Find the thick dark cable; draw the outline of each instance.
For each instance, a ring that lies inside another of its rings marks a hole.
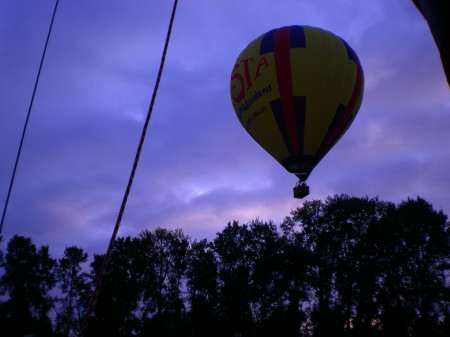
[[[111,255],[124,212],[136,171],[146,134],[149,123],[152,113],[165,61],[176,10],[177,6],[178,0],[175,0],[174,3],[167,34],[163,52],[157,77],[153,93],[147,115],[143,128],[140,140],[131,172],[116,222],[113,233],[111,237],[107,251],[105,255],[96,281],[95,288],[90,300],[85,318],[77,336],[79,337],[83,337],[88,325],[93,312],[96,301]]]
[[[52,17],[44,48],[39,67],[34,87],[25,122],[19,146],[17,154],[9,187],[4,207],[0,224],[0,235],[2,232],[3,226],[7,210],[12,189],[22,149],[27,128],[37,89],[43,64],[45,57],[48,44],[51,34],[56,13],[58,8],[59,0],[57,0],[54,9]]]

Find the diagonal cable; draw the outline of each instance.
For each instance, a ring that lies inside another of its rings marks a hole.
[[[140,140],[129,179],[117,219],[109,244],[106,254],[104,258],[95,284],[95,288],[91,297],[89,303],[86,315],[79,332],[77,336],[79,337],[83,337],[88,325],[93,312],[96,300],[101,287],[102,283],[111,255],[124,212],[135,174],[149,123],[152,113],[163,69],[173,24],[178,1],[179,0],[175,0],[174,3],[167,34],[163,52],[157,77],[153,93],[147,115],[143,128]]]
[[[49,30],[47,36],[44,48],[39,67],[34,87],[25,122],[15,162],[12,175],[9,186],[5,203],[0,223],[0,235],[1,235],[6,214],[8,206],[11,193],[14,183],[16,173],[22,149],[28,124],[32,109],[40,77],[41,72],[43,65],[47,49],[53,26],[54,21],[58,6],[60,0],[57,0],[54,9],[50,24]]]

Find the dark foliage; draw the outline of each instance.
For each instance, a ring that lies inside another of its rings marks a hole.
[[[37,249],[30,238],[26,238],[19,236],[14,236],[8,243],[6,252],[2,261],[1,266],[5,269],[0,281],[0,291],[2,295],[8,294],[7,298],[1,305],[0,311],[1,327],[5,336],[21,336],[32,333],[37,336],[47,336],[52,334],[52,325],[48,314],[54,303],[52,297],[48,294],[55,284],[55,275],[54,270],[57,262],[49,256],[49,250],[48,246],[43,246]]]
[[[231,222],[212,240],[192,240],[180,230],[157,229],[143,232],[136,238],[127,237],[117,239],[86,336],[124,337],[133,336],[189,337],[284,336],[289,337],[312,336],[368,336],[429,337],[448,336],[450,332],[449,283],[450,226],[445,215],[435,210],[424,199],[408,200],[398,205],[369,198],[356,198],[343,195],[307,202],[293,211],[279,226],[257,219],[245,224]],[[81,248],[68,247],[59,261],[50,258],[48,246],[37,248],[30,238],[15,236],[9,241],[5,251],[0,253],[0,262],[3,270],[0,282],[0,336],[74,336],[80,325],[104,255],[96,255],[88,266],[88,256]],[[50,315],[51,309],[57,311],[54,317]]]
[[[61,292],[61,295],[58,300],[59,304],[58,309],[58,313],[56,319],[56,332],[61,336],[69,336],[80,329],[86,306],[88,302],[89,291],[88,278],[88,274],[82,271],[82,265],[88,261],[88,255],[81,248],[73,247],[67,247],[64,252],[64,256],[59,260],[56,271],[56,275],[58,282],[58,286]]]

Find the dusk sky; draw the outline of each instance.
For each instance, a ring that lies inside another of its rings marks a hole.
[[[257,217],[279,223],[303,202],[342,193],[358,197],[375,197],[396,203],[419,196],[431,203],[435,209],[450,213],[450,94],[436,46],[426,22],[410,0],[179,0],[164,72],[140,161],[118,236],[135,236],[143,230],[161,227],[170,229],[181,228],[194,239],[212,238],[230,221],[246,222]],[[105,253],[118,214],[154,86],[173,4],[173,0],[60,0],[3,230],[4,241],[0,248],[15,234],[31,237],[36,245],[49,244],[53,256],[60,256],[66,246],[78,246],[91,253]],[[249,42],[271,29],[289,25],[307,25],[326,29],[345,39],[358,55],[365,73],[365,93],[359,112],[347,133],[319,164],[308,179],[311,194],[302,200],[292,198],[292,189],[297,179],[254,142],[240,124],[232,107],[229,91],[230,74],[236,58]],[[56,0],[0,0],[0,204],[3,208],[25,119],[54,6]]]

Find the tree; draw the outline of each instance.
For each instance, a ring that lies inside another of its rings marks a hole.
[[[446,329],[444,318],[448,316],[449,293],[445,278],[449,264],[449,225],[444,213],[434,211],[430,205],[422,199],[410,200],[399,205],[366,198],[353,198],[343,195],[328,198],[324,201],[317,200],[306,203],[292,213],[293,217],[286,221],[288,230],[296,222],[299,226],[298,236],[302,246],[308,253],[313,305],[311,315],[314,336],[341,335],[364,336],[436,336]]]
[[[191,330],[191,335],[198,337],[212,337],[217,334],[217,330],[219,315],[217,305],[218,298],[217,279],[218,278],[217,263],[213,249],[213,245],[205,239],[192,242],[189,252],[189,256],[187,274],[187,284],[189,291],[189,295]]]
[[[381,269],[377,259],[377,255],[372,243],[374,238],[370,238],[371,228],[384,217],[391,204],[383,202],[376,199],[349,197],[345,195],[326,199],[326,211],[328,220],[334,228],[334,233],[337,245],[336,266],[334,287],[335,295],[334,313],[338,327],[343,327],[347,335],[351,332],[355,335],[367,336],[373,332],[372,324],[377,318],[377,306],[372,302],[379,289],[377,276]]]
[[[308,302],[311,291],[311,258],[310,253],[304,245],[302,233],[295,230],[296,223],[291,217],[286,217],[280,226],[282,233],[282,258],[281,267],[284,283],[283,287],[287,293],[285,305],[283,309],[279,314],[281,317],[274,323],[281,327],[283,336],[290,337],[294,337],[298,336],[302,333],[308,336],[310,325],[306,322],[307,314],[310,306]]]
[[[63,258],[59,259],[56,273],[57,277],[58,285],[61,291],[61,297],[59,298],[60,306],[58,312],[56,321],[57,325],[57,330],[61,336],[72,336],[74,332],[79,331],[87,304],[87,299],[89,295],[88,274],[82,271],[83,265],[88,259],[88,254],[78,247],[72,246],[65,249]]]
[[[293,217],[294,221],[298,222],[300,229],[298,236],[301,246],[305,248],[310,260],[308,267],[310,275],[311,288],[313,289],[316,304],[312,307],[311,321],[316,326],[315,335],[320,336],[324,336],[339,332],[334,323],[332,303],[334,294],[333,289],[335,277],[336,263],[339,247],[334,227],[327,219],[326,203],[319,200],[314,200],[310,202],[305,202],[301,208],[297,208],[293,213]]]
[[[371,333],[372,321],[376,320],[376,306],[372,303],[377,291],[378,264],[374,255],[374,248],[370,245],[369,235],[372,226],[383,217],[389,204],[381,202],[377,199],[359,198],[353,198],[346,195],[328,197],[325,201],[315,200],[306,203],[292,212],[292,221],[298,223],[299,229],[297,236],[301,246],[306,250],[309,261],[309,280],[313,293],[314,299],[311,314],[311,319],[315,336],[327,336],[331,334],[337,336],[350,333],[367,335]]]
[[[189,242],[189,237],[185,235],[181,229],[171,230],[158,228],[153,231],[143,231],[139,236],[140,243],[139,252],[139,264],[141,267],[142,275],[140,279],[140,286],[142,290],[142,310],[141,319],[143,326],[141,333],[143,335],[151,332],[154,336],[174,336],[185,330],[183,323],[185,312],[185,306],[183,295],[184,284],[187,267]]]
[[[31,239],[16,235],[8,242],[7,249],[2,265],[5,271],[0,280],[0,290],[2,294],[6,294],[8,298],[5,302],[3,308],[4,312],[2,316],[5,320],[2,325],[6,335],[11,336],[21,336],[27,334],[33,334],[37,336],[49,336],[52,332],[52,327],[48,312],[52,307],[54,302],[49,293],[55,284],[55,276],[54,269],[57,262],[49,256],[49,246],[42,246],[37,250]]]
[[[118,238],[115,243],[107,269],[98,296],[94,312],[94,316],[86,332],[86,336],[95,336],[122,337],[134,335],[140,328],[140,323],[138,317],[141,292],[139,281],[140,274],[137,263],[137,257],[139,253],[139,240],[127,237],[125,238]],[[91,265],[92,269],[91,277],[93,282],[98,278],[99,271],[105,255],[95,255],[94,260]]]
[[[441,212],[437,212],[424,199],[418,198],[414,200],[410,199],[391,209],[385,217],[379,224],[379,236],[383,238],[377,248],[383,268],[380,278],[380,282],[382,286],[379,297],[380,309],[384,335],[388,336],[394,333],[398,336],[437,336],[440,332],[439,328],[441,320],[448,314],[449,289],[445,279],[449,269],[450,238],[447,217]]]
[[[228,224],[221,232],[217,234],[214,240],[214,249],[218,259],[219,291],[219,309],[222,315],[223,333],[226,335],[231,335],[240,334],[244,336],[248,335],[251,327],[252,319],[252,315],[250,306],[251,256],[253,253],[251,250],[251,235],[247,225],[239,225],[237,221]]]

